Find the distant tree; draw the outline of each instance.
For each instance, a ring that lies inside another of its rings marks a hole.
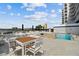
[[[39,30],[43,29],[43,26],[39,25],[38,26],[37,25],[35,29]]]
[[[12,29],[17,30],[15,29],[19,29],[16,27],[12,27]]]

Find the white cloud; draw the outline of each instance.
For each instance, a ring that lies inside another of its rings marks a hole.
[[[26,3],[23,3],[23,6],[26,7],[32,7],[30,8],[40,7],[41,6],[46,8],[48,6],[44,3],[28,3],[30,4]]]
[[[48,6],[44,3],[33,3],[29,6],[36,7],[40,7],[41,6],[46,8]]]
[[[60,9],[57,11],[61,13],[62,11],[62,9]]]
[[[55,13],[57,12],[53,9],[52,11],[51,9],[51,13]]]
[[[33,8],[26,8],[27,11],[33,11],[35,9]]]
[[[28,5],[27,3],[23,3],[21,7],[21,8],[25,8],[29,6]]]
[[[10,10],[12,9],[12,6],[11,5],[7,5],[7,9]]]
[[[14,13],[10,13],[11,16],[14,16]]]
[[[51,10],[51,14],[50,12],[51,17],[57,17],[56,10],[52,9],[54,10]]]
[[[43,3],[28,3],[30,4],[26,3],[22,3],[24,4],[20,7],[23,9],[24,8],[29,11],[35,10],[36,7],[41,7],[41,6],[45,8],[47,7],[47,5]]]
[[[27,3],[23,3],[23,6],[26,7],[29,5]]]
[[[48,14],[44,12],[35,12],[35,14],[27,16],[26,14],[24,17],[25,19],[36,20],[41,20],[47,17]]]
[[[51,14],[51,17],[57,17],[57,14]]]
[[[38,19],[44,19],[49,15],[47,13],[43,12],[35,12],[35,18]]]
[[[30,16],[25,15],[24,18],[28,20],[40,20],[40,16],[32,15],[28,15]]]
[[[60,4],[60,6],[64,4],[62,3],[58,3],[59,6]]]
[[[47,23],[49,20],[46,18],[42,20],[45,22],[42,23]]]
[[[27,18],[31,16],[25,15],[24,14],[24,18]]]
[[[21,7],[22,10],[23,8],[27,10],[27,11],[31,11],[35,9],[30,5],[27,4],[29,3],[23,3]]]
[[[60,24],[61,24],[62,21],[60,19],[56,19],[56,20],[49,22],[52,24],[57,24],[55,25]]]
[[[20,16],[22,14],[18,13],[17,12],[17,16]]]
[[[35,12],[35,15],[43,17],[46,17],[48,14],[45,12]]]

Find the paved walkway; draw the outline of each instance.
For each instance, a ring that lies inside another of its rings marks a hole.
[[[79,41],[65,40],[52,39],[52,40],[45,39],[43,40],[44,44],[43,42],[43,48],[46,52],[45,51],[45,56],[79,56]]]

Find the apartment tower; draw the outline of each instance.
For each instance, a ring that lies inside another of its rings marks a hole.
[[[62,24],[66,24],[67,23],[68,24],[79,23],[79,3],[66,3],[65,2],[64,7],[62,11]]]
[[[22,30],[24,30],[24,24],[22,24]]]
[[[70,9],[69,16],[69,23],[79,23],[79,3],[70,3],[69,9],[70,7],[69,11]]]
[[[69,5],[70,4],[66,3],[65,2],[64,7],[62,11],[62,24],[69,23],[68,21],[69,17]]]

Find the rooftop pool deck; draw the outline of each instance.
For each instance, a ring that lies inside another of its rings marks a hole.
[[[70,40],[66,40],[62,39],[63,40],[54,39],[48,40],[50,39],[44,39],[43,42],[43,46],[42,50],[43,48],[46,52],[45,51],[45,56],[79,56],[79,41]]]
[[[79,56],[79,40],[69,40],[59,39],[55,39],[55,38],[53,33],[46,33],[43,35],[41,36],[45,39],[43,39],[43,44],[41,49],[45,51],[44,56]]]

